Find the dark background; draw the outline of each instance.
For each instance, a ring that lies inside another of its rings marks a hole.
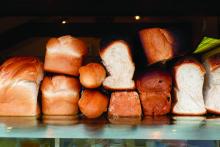
[[[162,16],[173,15],[171,16],[188,15],[220,15],[219,8],[219,2],[216,0],[126,0],[128,1],[120,0],[7,0],[5,1],[1,1],[0,8],[0,14],[3,16],[9,15],[14,16],[46,16],[53,16],[57,15],[68,16],[89,16],[87,15],[94,16],[126,16],[130,15],[130,16],[138,14],[141,15]]]

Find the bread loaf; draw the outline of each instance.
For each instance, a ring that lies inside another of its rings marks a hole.
[[[45,58],[44,69],[49,72],[52,72],[77,76],[79,75],[79,69],[82,63],[83,59],[83,58],[88,51],[86,45],[80,40],[69,35],[68,35],[57,38],[51,38],[48,42],[46,46],[46,53]]]
[[[139,34],[141,42],[148,60],[148,63],[150,64],[157,63],[155,62],[166,60],[172,58],[174,54],[175,44],[175,40],[173,34],[166,29],[158,28],[148,28],[140,31]]]
[[[96,118],[100,116],[105,112],[107,111],[108,101],[108,100],[107,96],[106,96],[100,92],[96,90],[84,90],[78,103],[79,105],[80,111],[88,118]]]
[[[201,115],[206,113],[203,96],[203,87],[205,71],[204,66],[194,59],[185,59],[176,63],[174,67],[174,76],[175,84],[174,91],[175,99],[174,103],[173,110],[172,110],[174,114],[185,115]]]
[[[134,74],[135,68],[135,66],[132,60],[130,48],[126,42],[121,40],[116,40],[118,41],[114,41],[106,47],[100,50],[100,55],[104,65],[109,73],[110,75],[106,77],[106,78],[103,83],[103,86],[107,89],[118,90],[133,89],[135,88],[135,84],[133,80],[132,79]]]
[[[97,63],[90,63],[85,66],[80,67],[79,71],[80,75],[80,82],[84,87],[89,88],[96,88],[102,85],[103,82],[106,76],[106,72],[103,66]]]
[[[145,116],[150,115],[163,115],[169,113],[171,108],[171,96],[172,80],[170,74],[164,71],[157,69],[152,69],[150,70],[145,72],[140,75],[136,81],[136,86],[140,94],[141,103],[142,103],[143,112]]]
[[[43,114],[48,115],[74,115],[78,113],[78,103],[80,92],[80,84],[78,79],[62,75],[56,75],[58,76],[49,77],[45,77],[42,84],[41,88],[42,94],[42,108]]]
[[[141,115],[142,113],[140,100],[137,92],[133,91],[126,92],[124,91],[122,92],[113,92],[111,95],[109,107],[108,112],[108,116],[109,118],[113,117],[141,117]]]
[[[37,100],[38,95],[38,91],[40,83],[43,77],[43,68],[42,64],[37,58],[31,57],[14,57],[7,60],[1,65],[0,70],[0,116],[34,116],[39,115],[40,111]]]
[[[209,112],[217,114],[220,114],[220,77],[220,53],[213,55],[209,57],[209,58],[205,60],[204,64],[206,71],[204,90],[204,99],[206,108]]]

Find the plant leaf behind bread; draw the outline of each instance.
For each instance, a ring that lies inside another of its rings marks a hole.
[[[220,46],[220,39],[213,38],[209,37],[204,37],[196,49],[193,53],[195,54],[196,53],[201,53],[212,49],[218,47],[216,46]]]

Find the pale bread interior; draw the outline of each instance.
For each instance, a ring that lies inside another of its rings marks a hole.
[[[207,62],[204,63],[206,70],[206,81],[204,87],[204,96],[205,104],[206,108],[212,111],[215,111],[220,113],[220,68],[216,69],[213,71],[210,70],[211,67],[210,66]]]
[[[204,107],[203,92],[204,74],[201,70],[199,66],[193,63],[189,63],[187,64],[183,64],[179,66],[175,74],[176,81],[177,85],[178,88],[174,88],[177,100],[177,102],[174,107],[173,110],[175,113],[186,114],[201,114],[206,112],[205,105]]]
[[[103,63],[107,69],[110,74],[104,81],[103,84],[104,86],[115,89],[130,89],[134,88],[134,81],[132,80],[135,68],[134,63],[133,63],[128,50],[129,50],[128,46],[127,45],[120,42],[116,42],[118,43],[115,43],[105,50],[103,55],[102,56]]]

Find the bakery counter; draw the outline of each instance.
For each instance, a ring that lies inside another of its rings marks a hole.
[[[133,118],[115,119],[108,120],[104,117],[97,119],[89,119],[72,117],[70,116],[66,117],[62,116],[62,117],[57,116],[55,117],[47,116],[39,119],[27,117],[0,117],[0,137],[19,138],[74,138],[78,139],[82,138],[95,139],[148,139],[179,140],[220,140],[220,134],[218,130],[220,129],[220,117],[213,116],[199,117],[167,116],[153,117],[146,117],[142,119],[137,118]]]

